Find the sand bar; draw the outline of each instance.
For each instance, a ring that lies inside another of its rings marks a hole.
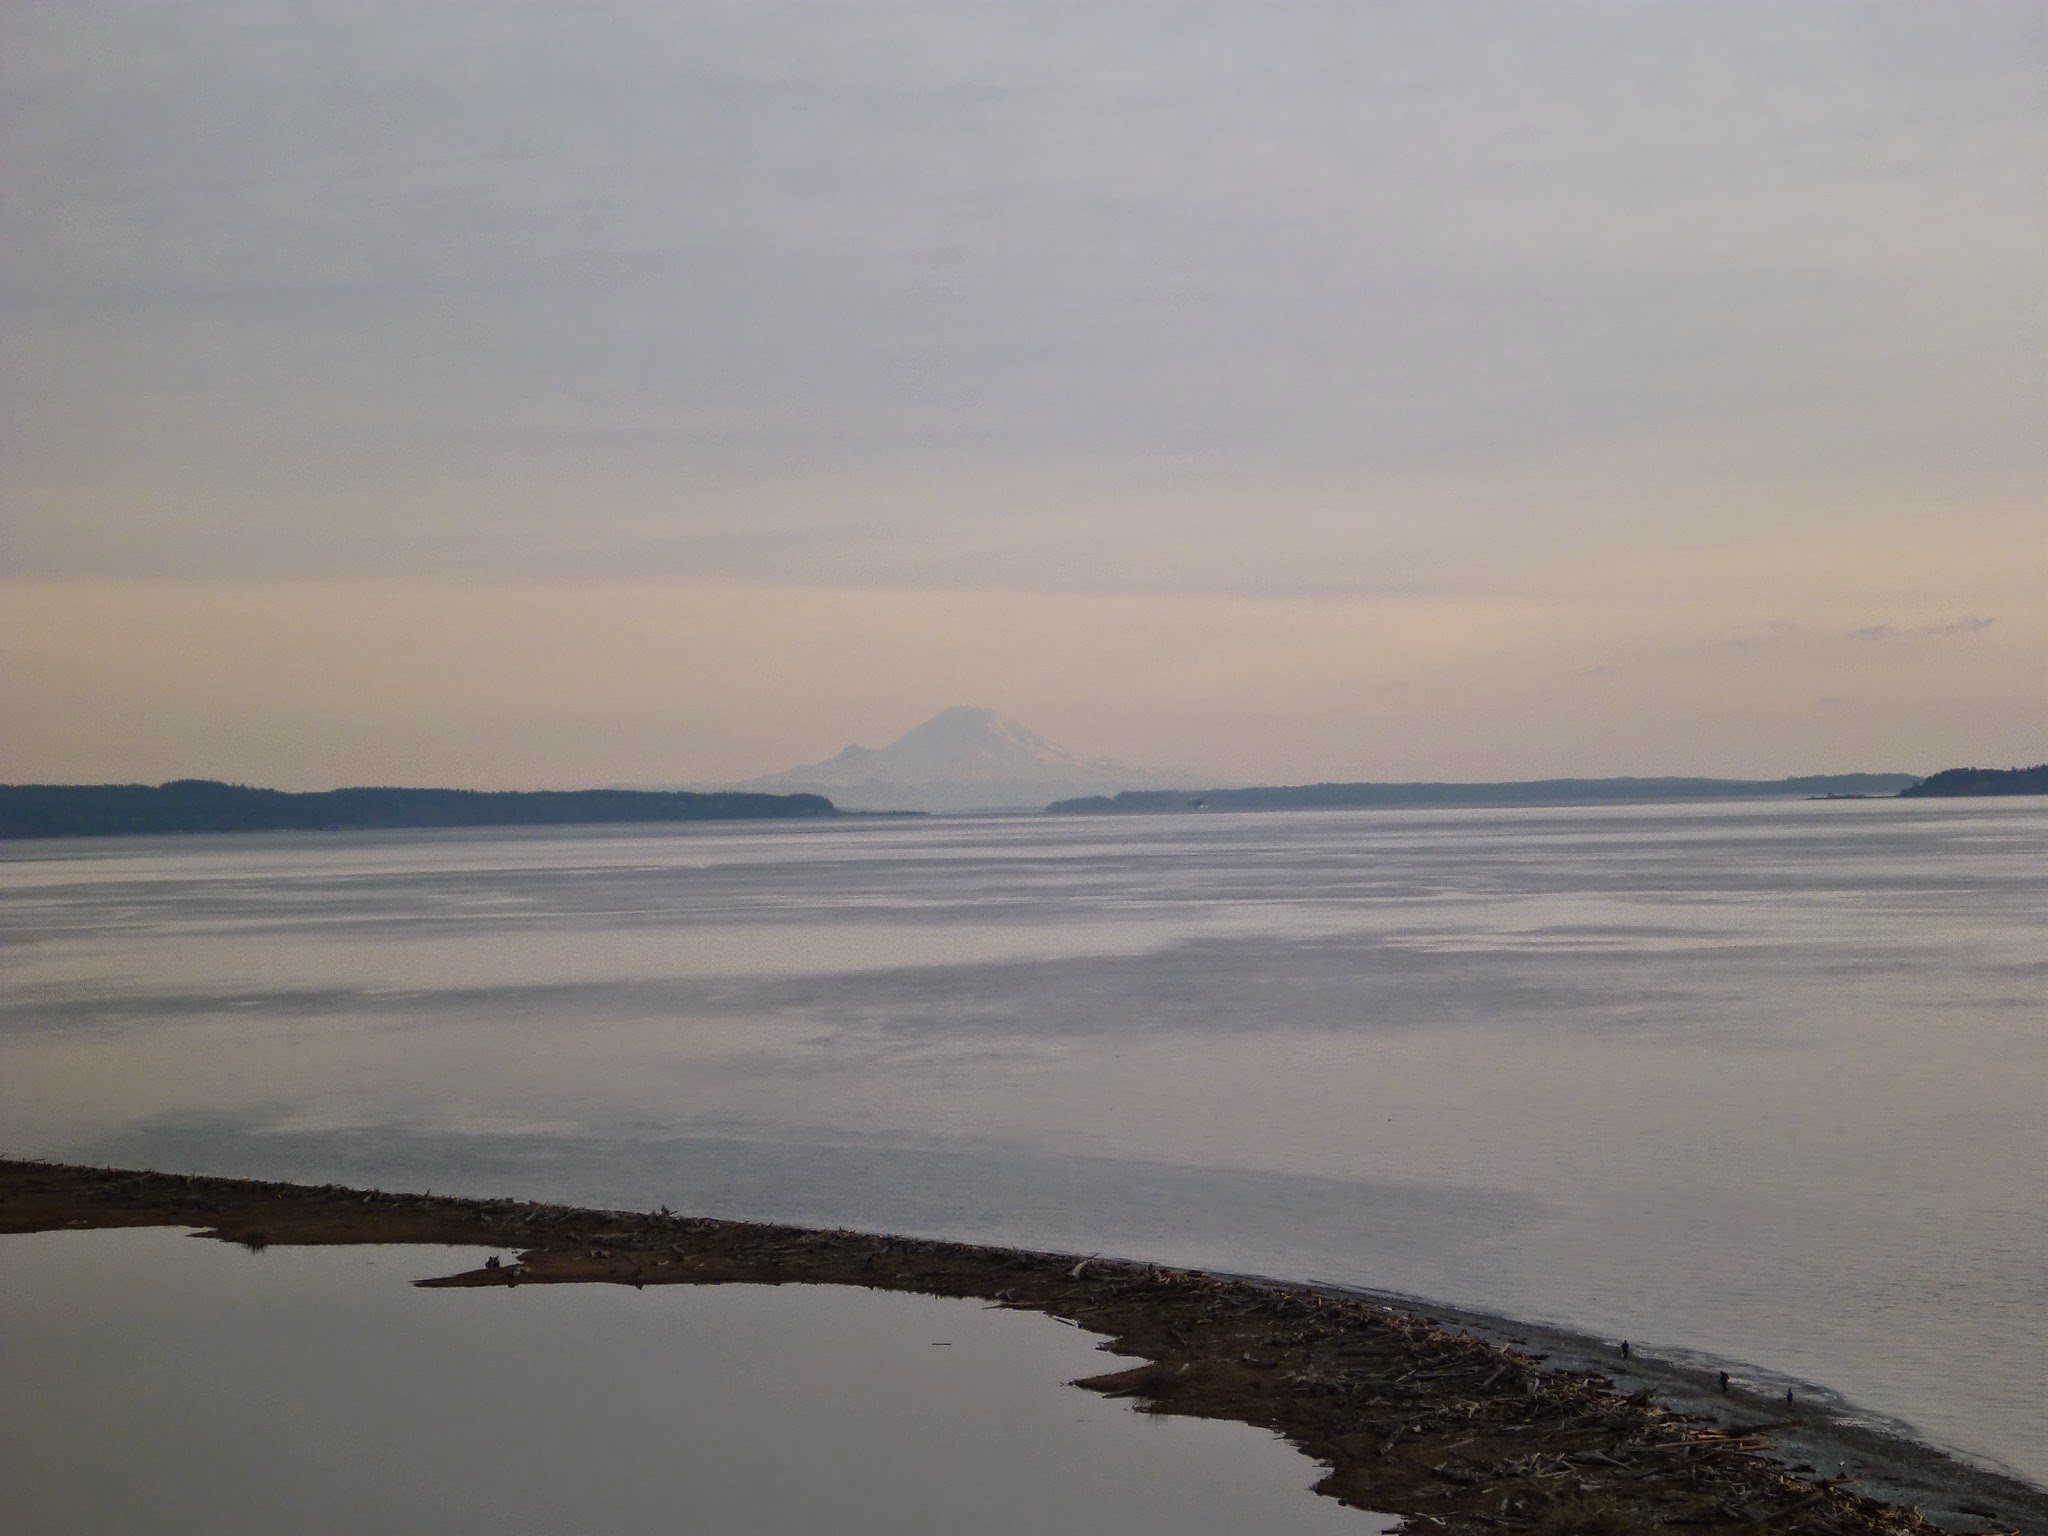
[[[1579,1337],[1431,1307],[1426,1315],[1368,1295],[1130,1262],[881,1235],[707,1220],[664,1211],[626,1212],[0,1160],[0,1233],[158,1225],[196,1226],[223,1240],[255,1245],[413,1242],[491,1247],[517,1257],[420,1284],[443,1287],[600,1282],[616,1284],[836,1284],[957,1297],[1044,1313],[1110,1337],[1115,1352],[1148,1362],[1077,1383],[1155,1412],[1245,1422],[1277,1431],[1328,1468],[1316,1490],[1350,1505],[1404,1515],[1415,1531],[1572,1533],[1680,1529],[1705,1533],[1783,1533],[2048,1532],[2048,1494],[1906,1440],[1841,1422],[1821,1407],[1720,1390],[1707,1374],[1611,1351]]]

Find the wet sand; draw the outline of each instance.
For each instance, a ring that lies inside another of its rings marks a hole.
[[[1158,1413],[1241,1421],[1277,1431],[1328,1469],[1316,1490],[1352,1506],[1406,1515],[1410,1530],[1610,1533],[1676,1528],[1718,1533],[2048,1532],[2048,1494],[1913,1442],[1844,1421],[1825,1406],[1720,1389],[1713,1373],[1631,1355],[1571,1334],[1431,1307],[1426,1314],[1371,1295],[1089,1257],[701,1219],[668,1212],[620,1212],[0,1160],[0,1233],[175,1224],[248,1246],[409,1242],[494,1247],[518,1257],[419,1284],[446,1287],[603,1282],[617,1284],[831,1284],[979,1299],[988,1305],[1038,1311],[1109,1337],[1114,1351],[1147,1363],[1076,1383]]]

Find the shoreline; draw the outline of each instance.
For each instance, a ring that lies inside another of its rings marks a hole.
[[[1327,1469],[1315,1490],[1352,1506],[1403,1515],[1412,1531],[1622,1535],[1677,1525],[1710,1536],[1992,1533],[2048,1536],[2048,1492],[1891,1432],[1848,1421],[1827,1405],[1719,1389],[1715,1371],[1606,1344],[1566,1330],[1371,1291],[1171,1268],[1117,1259],[651,1213],[0,1160],[0,1234],[171,1224],[246,1246],[415,1243],[494,1247],[518,1258],[418,1283],[434,1288],[537,1284],[836,1284],[979,1299],[992,1306],[1039,1311],[1113,1339],[1113,1349],[1148,1363],[1075,1383],[1152,1412],[1236,1420],[1272,1429]]]
[[[1659,1408],[1724,1426],[1766,1420],[1770,1446],[1760,1453],[1793,1470],[1816,1474],[1832,1467],[1848,1471],[1848,1486],[1886,1503],[1918,1506],[1943,1528],[1972,1529],[1988,1524],[1957,1505],[1990,1505],[2012,1499],[2010,1517],[2023,1532],[2048,1532],[2048,1491],[1994,1461],[1918,1438],[1910,1426],[1863,1408],[1817,1384],[1787,1378],[1746,1363],[1681,1359],[1636,1344],[1624,1358],[1615,1343],[1560,1324],[1534,1321],[1387,1292],[1331,1284],[1315,1288],[1402,1309],[1457,1327],[1487,1341],[1530,1353],[1559,1368],[1598,1373],[1624,1394],[1648,1393]],[[1775,1385],[1767,1390],[1743,1378],[1746,1369],[1804,1389],[1788,1404]],[[1724,1364],[1733,1378],[1729,1390],[1721,1390],[1717,1376]]]

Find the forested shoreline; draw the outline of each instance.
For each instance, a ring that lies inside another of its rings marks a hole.
[[[290,792],[188,778],[159,785],[0,785],[0,838],[42,838],[208,832],[476,827],[832,817],[841,814],[825,796],[729,792],[713,793],[612,790],[540,791],[485,791],[439,788],[359,787],[313,792]]]

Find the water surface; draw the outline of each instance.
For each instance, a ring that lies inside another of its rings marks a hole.
[[[2031,799],[1009,819],[12,844],[0,859],[8,986],[0,1005],[0,1114],[6,1151],[149,1166],[679,1209],[1116,1253],[1389,1288],[1706,1353],[1827,1385],[1934,1438],[2048,1480],[2037,1385],[2047,1377],[2048,803]]]
[[[1388,1523],[1311,1494],[1315,1465],[1272,1434],[1241,1424],[1150,1417],[1063,1383],[1128,1363],[1095,1350],[1095,1337],[1034,1314],[985,1310],[974,1302],[827,1287],[566,1285],[420,1291],[407,1281],[475,1266],[480,1252],[419,1248],[272,1248],[255,1255],[164,1228],[0,1237],[0,1481],[15,1536],[182,1536],[186,1533],[419,1533],[423,1536],[696,1531],[765,1536],[1055,1536],[1089,1532],[1378,1536]]]

